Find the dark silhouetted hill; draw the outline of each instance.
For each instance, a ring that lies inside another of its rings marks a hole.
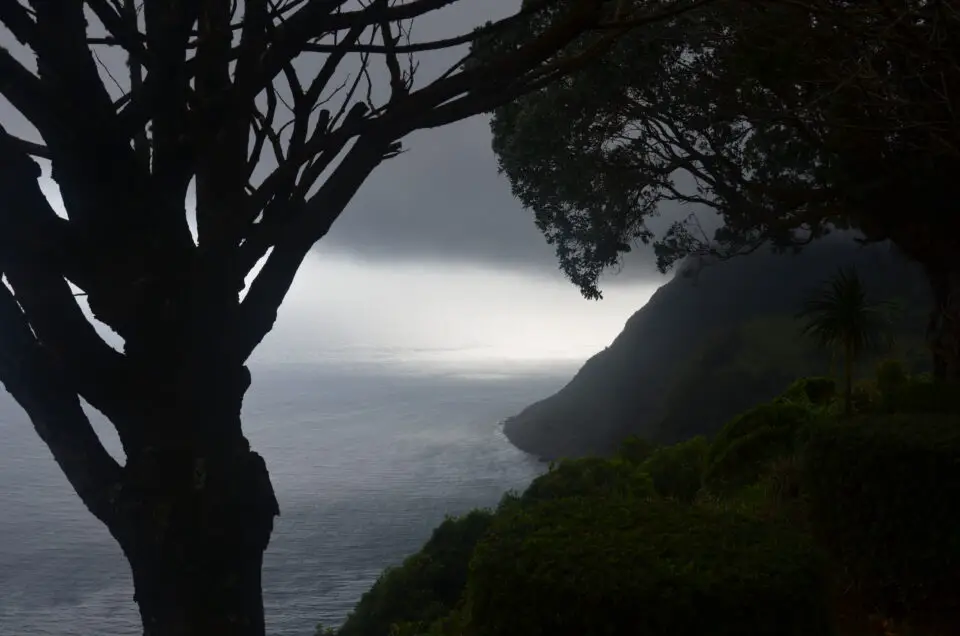
[[[773,398],[798,376],[829,373],[830,357],[799,336],[795,316],[805,300],[840,267],[855,266],[874,299],[898,299],[903,311],[898,323],[898,344],[894,353],[915,370],[924,370],[923,332],[930,303],[926,284],[919,270],[885,244],[861,246],[847,239],[833,238],[811,246],[799,254],[774,254],[764,251],[707,266],[691,277],[679,275],[660,288],[645,306],[633,315],[611,345],[588,360],[575,376],[561,391],[529,407],[505,424],[506,435],[517,447],[545,458],[611,453],[625,436],[635,434],[666,443],[700,434],[712,434],[730,417],[752,405]],[[865,360],[863,367],[872,366],[875,360]]]

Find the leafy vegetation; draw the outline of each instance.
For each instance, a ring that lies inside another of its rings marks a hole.
[[[547,473],[536,478],[519,498],[524,503],[576,496],[619,496],[642,497],[654,494],[654,486],[650,476],[637,467],[634,463],[618,459],[591,458],[567,459],[553,463]]]
[[[526,636],[638,633],[652,636],[717,635],[796,636],[829,633],[829,613],[818,555],[810,540],[788,529],[734,513],[691,506],[670,500],[636,501],[628,499],[578,497],[538,503],[498,519],[474,552],[466,598],[475,633]]]
[[[588,297],[599,296],[598,277],[638,243],[653,243],[663,272],[688,254],[706,261],[749,253],[766,244],[784,252],[800,249],[836,229],[856,229],[867,241],[891,240],[903,255],[921,265],[931,290],[929,345],[935,377],[960,377],[960,280],[956,175],[960,159],[956,104],[960,97],[960,71],[953,44],[960,33],[960,15],[947,3],[901,0],[754,2],[720,0],[679,19],[651,25],[626,37],[566,81],[547,86],[498,109],[492,123],[493,147],[517,197],[534,212],[545,237],[556,246],[563,269]],[[722,224],[707,215],[678,220],[665,231],[651,223],[665,202],[701,205],[717,213]]]
[[[827,352],[810,346],[810,341],[799,333],[802,322],[795,316],[807,298],[838,269],[856,268],[870,297],[895,302],[902,309],[892,327],[894,348],[882,353],[867,352],[854,366],[854,383],[872,376],[875,364],[891,355],[901,359],[905,372],[915,374],[933,370],[925,339],[930,294],[918,269],[902,260],[885,245],[861,246],[829,238],[795,256],[779,256],[761,252],[706,267],[695,280],[677,277],[659,289],[649,303],[632,317],[615,341],[589,361],[559,393],[529,407],[507,424],[506,431],[512,442],[529,452],[548,458],[614,453],[623,437],[635,435],[661,443],[673,443],[699,435],[713,436],[728,419],[758,404],[773,399],[798,377],[839,375]]]
[[[467,580],[468,566],[474,547],[490,525],[494,515],[489,511],[475,510],[461,517],[446,519],[433,533],[421,550],[404,561],[402,565],[386,570],[368,592],[362,596],[356,607],[337,632],[341,636],[367,636],[375,634],[388,636],[394,623],[404,623],[418,629],[423,628],[446,615],[459,598]]]
[[[815,429],[805,449],[803,485],[809,496],[812,527],[854,586],[869,603],[898,615],[959,616],[960,600],[955,592],[960,588],[960,511],[955,503],[960,499],[960,415],[898,415],[867,416],[851,424],[830,423]]]
[[[840,270],[826,285],[820,294],[807,300],[800,314],[806,321],[800,332],[815,338],[820,346],[840,354],[843,361],[843,385],[845,414],[850,415],[853,409],[853,390],[854,364],[866,352],[879,349],[890,344],[891,330],[892,304],[888,302],[873,302],[868,299],[863,283],[856,270]]]
[[[660,447],[654,450],[640,466],[641,471],[649,475],[656,493],[663,497],[672,498],[685,502],[691,502],[701,490],[704,465],[710,447],[706,438],[700,436],[674,445]]]
[[[521,493],[507,493],[495,511],[444,523],[455,549],[437,551],[438,531],[422,551],[385,575],[364,598],[341,630],[342,636],[527,636],[539,634],[778,634],[856,636],[948,636],[960,628],[960,607],[954,591],[960,583],[960,516],[954,503],[960,498],[960,414],[951,386],[906,371],[897,359],[878,362],[873,376],[859,384],[868,399],[855,403],[852,417],[844,416],[844,401],[831,378],[812,376],[789,383],[780,395],[731,419],[712,439],[700,437],[661,447],[637,438],[627,438],[616,457],[559,461]],[[428,560],[447,559],[454,576],[423,575]]]

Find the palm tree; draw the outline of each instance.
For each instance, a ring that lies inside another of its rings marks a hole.
[[[798,317],[807,319],[801,330],[802,334],[814,337],[822,347],[828,348],[841,355],[843,360],[844,402],[845,416],[852,413],[852,388],[854,364],[863,353],[889,345],[892,313],[894,303],[887,301],[869,301],[862,281],[854,268],[841,270],[827,282],[820,293],[806,302]]]

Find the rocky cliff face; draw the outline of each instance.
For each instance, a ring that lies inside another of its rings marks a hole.
[[[834,239],[820,242],[797,255],[779,255],[763,252],[709,265],[692,278],[678,275],[655,293],[648,303],[629,319],[620,335],[608,347],[589,359],[563,390],[531,406],[506,422],[505,433],[516,446],[546,459],[610,453],[626,435],[635,434],[665,442],[700,434],[712,434],[731,416],[750,405],[774,396],[799,374],[828,372],[826,359],[808,343],[799,341],[793,318],[805,300],[840,267],[855,266],[875,298],[898,298],[905,310],[900,323],[906,345],[899,353],[922,365],[925,359],[922,349],[922,326],[930,302],[921,273],[893,252],[887,244],[862,247],[848,240]]]

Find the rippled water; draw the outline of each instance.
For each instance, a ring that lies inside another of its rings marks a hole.
[[[279,636],[309,636],[317,622],[337,625],[384,568],[416,550],[444,516],[495,503],[504,491],[525,486],[544,466],[507,444],[497,422],[560,387],[568,370],[510,375],[430,375],[345,368],[329,365],[254,369],[254,385],[244,407],[247,436],[268,461],[282,509],[265,563],[265,598],[269,633]],[[126,636],[140,633],[129,572],[120,552],[107,533],[80,504],[17,406],[2,392],[0,406],[0,634],[32,636],[96,634]],[[111,450],[117,447],[115,440],[104,433]]]

